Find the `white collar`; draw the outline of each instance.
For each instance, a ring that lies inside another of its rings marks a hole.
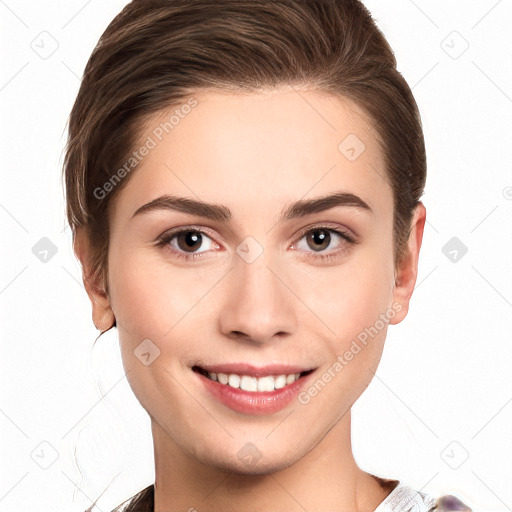
[[[435,505],[435,498],[425,493],[420,492],[409,486],[400,482],[375,510],[374,512],[429,512]]]

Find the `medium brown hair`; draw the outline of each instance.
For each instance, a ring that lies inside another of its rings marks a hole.
[[[394,252],[395,264],[403,256],[414,209],[423,193],[426,175],[426,156],[420,116],[410,88],[397,69],[394,53],[368,11],[359,0],[133,0],[113,20],[102,35],[86,66],[80,88],[69,118],[69,132],[63,171],[66,186],[67,218],[74,235],[79,227],[85,227],[92,251],[92,278],[103,283],[103,289],[107,292],[109,229],[108,207],[126,184],[134,171],[124,177],[106,197],[98,199],[96,191],[113,178],[127,160],[142,135],[148,119],[177,104],[195,91],[214,89],[235,92],[248,92],[287,85],[311,88],[348,98],[365,111],[374,124],[384,156],[387,178],[393,190],[394,204]]]

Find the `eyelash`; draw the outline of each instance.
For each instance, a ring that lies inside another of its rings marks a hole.
[[[357,242],[349,233],[339,228],[336,229],[325,225],[319,225],[306,228],[300,232],[292,246],[295,246],[303,237],[312,232],[319,231],[327,231],[335,234],[341,237],[343,241],[354,246]],[[183,228],[178,228],[162,235],[157,241],[156,246],[167,249],[170,242],[178,235],[182,233],[192,232],[204,235],[213,240],[212,236],[202,229],[194,226],[188,226]],[[340,255],[338,254],[347,248],[341,248],[332,253],[322,254],[319,252],[315,254],[313,250],[313,256],[307,256],[322,261],[330,261]],[[184,260],[194,260],[201,257],[209,251],[188,254],[178,251],[173,248],[171,251],[175,256]]]

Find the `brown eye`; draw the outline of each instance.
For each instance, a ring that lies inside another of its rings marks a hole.
[[[340,256],[343,253],[352,245],[356,243],[353,237],[347,232],[339,228],[335,229],[324,226],[318,226],[303,231],[297,242],[293,245],[293,249],[299,250],[307,255],[319,260],[330,259]]]
[[[316,229],[309,232],[306,236],[308,247],[315,251],[321,251],[327,248],[331,241],[331,237],[330,230],[320,229]]]
[[[195,252],[202,245],[203,237],[201,233],[197,231],[184,231],[176,235],[176,239],[177,243],[179,249],[188,252]]]
[[[158,242],[158,246],[170,251],[174,256],[186,258],[194,258],[202,255],[214,249],[218,249],[219,247],[208,234],[198,229],[187,228],[189,229],[176,229],[161,235]]]

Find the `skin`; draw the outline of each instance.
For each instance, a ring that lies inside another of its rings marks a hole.
[[[262,511],[374,511],[397,483],[385,482],[360,469],[353,458],[350,436],[351,407],[371,381],[381,359],[388,323],[305,405],[295,400],[281,412],[257,416],[233,411],[209,395],[190,366],[199,363],[249,362],[256,365],[287,363],[316,369],[311,384],[327,372],[365,328],[375,325],[380,315],[395,309],[389,324],[399,323],[406,316],[415,281],[426,213],[423,204],[416,206],[405,258],[395,267],[393,259],[393,195],[385,173],[383,155],[370,120],[350,101],[311,89],[284,88],[245,95],[204,90],[194,95],[199,104],[143,159],[111,207],[108,294],[89,278],[87,237],[79,230],[74,249],[84,268],[84,282],[93,307],[93,321],[98,329],[108,329],[116,317],[124,367],[134,393],[151,418],[156,470],[155,510]],[[222,222],[167,209],[132,216],[138,208],[165,193],[227,206],[233,214],[230,222]],[[356,195],[369,205],[372,211],[341,205],[300,218],[277,221],[284,206],[298,200],[314,198],[341,191]],[[168,242],[166,246],[156,246],[158,237],[172,228],[191,226],[208,230],[195,260],[179,259],[175,252],[186,253],[186,245]],[[324,262],[300,230],[326,225],[330,229],[345,228],[357,238],[354,245],[331,233],[331,242],[321,253],[334,255]],[[367,147],[355,161],[348,160],[337,147],[349,134],[355,134]],[[147,367],[133,353],[143,339],[151,339],[161,354]],[[263,247],[263,253],[250,264],[235,251],[249,235]],[[256,447],[259,459],[250,463],[237,455],[248,442]],[[155,117],[143,139],[164,119]]]

